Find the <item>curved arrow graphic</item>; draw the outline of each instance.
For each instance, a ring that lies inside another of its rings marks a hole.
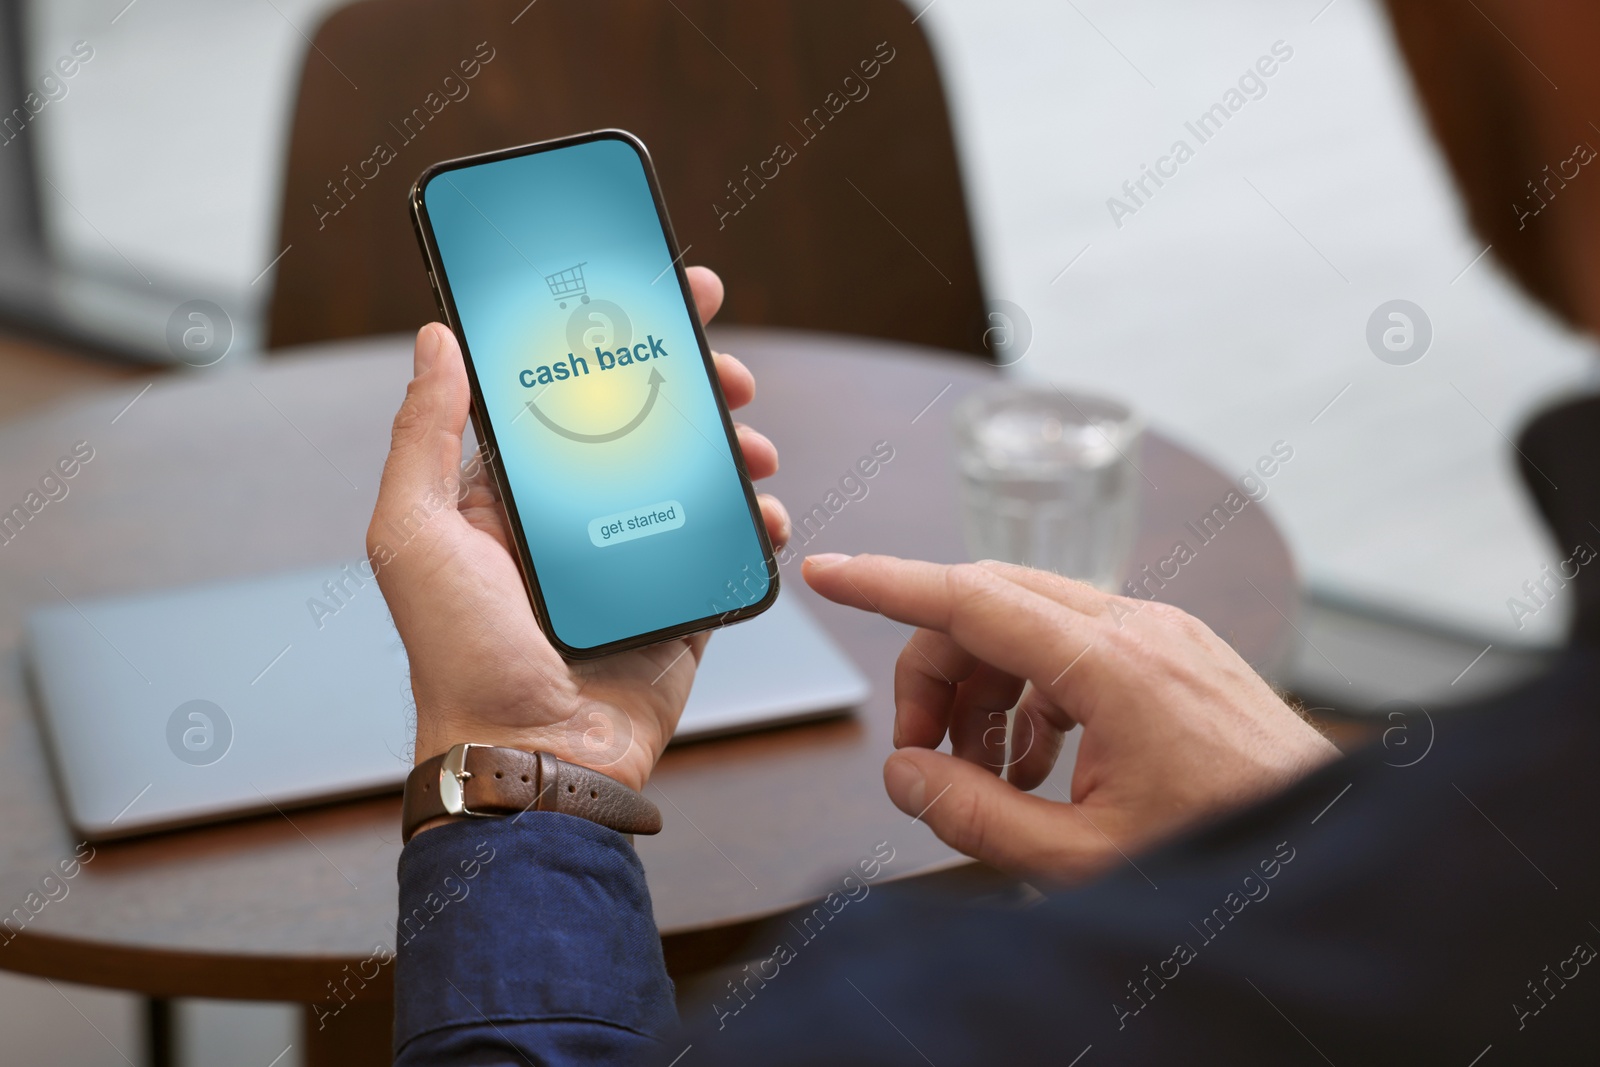
[[[627,435],[639,427],[649,415],[655,404],[660,387],[665,380],[653,366],[648,379],[649,392],[644,404],[636,415],[622,427],[602,434],[591,434],[578,432],[559,425],[537,407],[533,400],[526,401],[527,410],[549,429],[559,435],[581,443],[603,443],[617,440]]]

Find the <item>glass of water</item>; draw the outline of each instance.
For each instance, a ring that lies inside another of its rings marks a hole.
[[[1122,578],[1137,531],[1140,475],[1136,466],[1143,425],[1127,406],[1108,399],[1067,393],[1048,384],[1000,383],[965,398],[954,413],[966,540],[975,559],[989,558],[1049,570],[1111,591]]]

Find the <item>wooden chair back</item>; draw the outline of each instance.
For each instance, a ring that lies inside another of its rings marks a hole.
[[[650,147],[685,260],[710,266],[729,284],[721,322],[825,330],[895,339],[982,354],[985,318],[982,288],[946,104],[933,54],[910,9],[895,0],[364,0],[334,12],[318,29],[306,57],[290,138],[275,285],[267,327],[269,348],[413,328],[437,316],[408,215],[405,195],[418,173],[435,161],[608,126],[629,129]]]

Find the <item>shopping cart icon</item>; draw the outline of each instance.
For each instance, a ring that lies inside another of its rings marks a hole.
[[[568,299],[578,298],[583,303],[589,303],[583,269],[587,261],[550,275],[544,276],[553,298],[557,300],[561,308],[566,308]]]

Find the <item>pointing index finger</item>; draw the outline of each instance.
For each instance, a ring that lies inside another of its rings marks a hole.
[[[1067,704],[1068,693],[1107,683],[1107,657],[1086,655],[1102,634],[1103,622],[1030,590],[986,568],[972,564],[945,565],[872,555],[833,560],[808,560],[803,574],[815,591],[836,602],[876,612],[903,623],[948,633],[962,648],[1004,671],[1025,679]],[[1096,702],[1080,700],[1069,701],[1075,707]]]

